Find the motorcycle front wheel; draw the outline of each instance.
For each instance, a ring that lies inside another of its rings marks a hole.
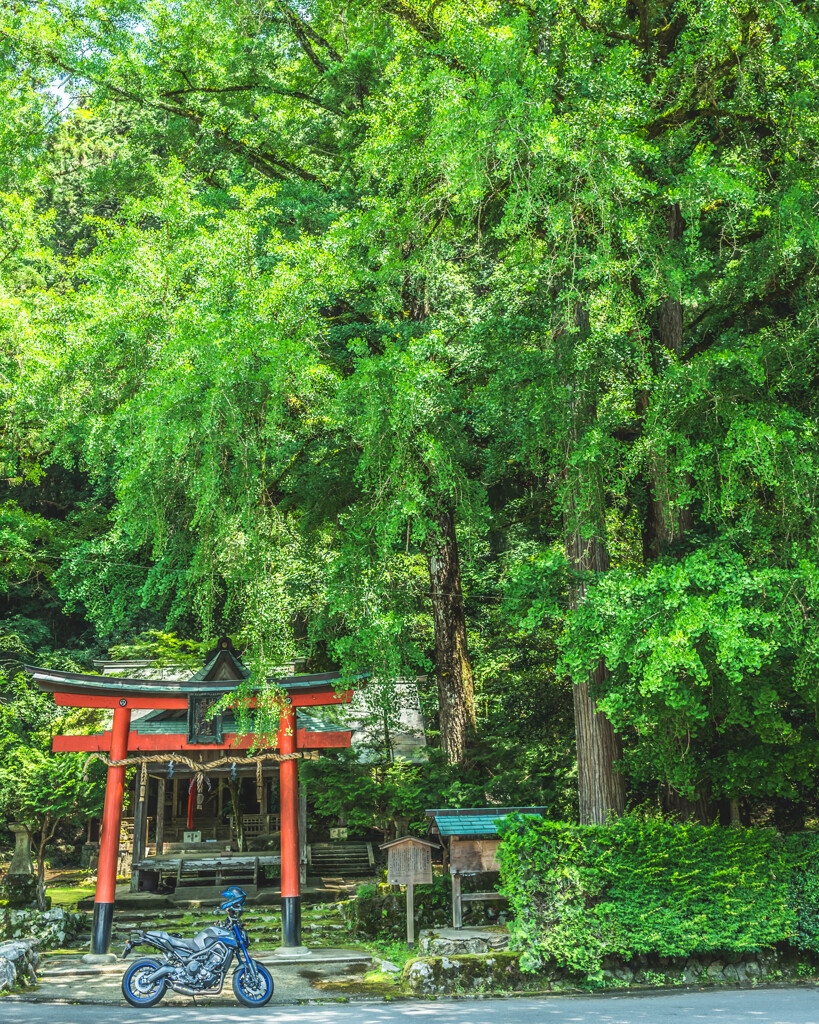
[[[254,961],[257,974],[255,983],[247,966],[242,965],[234,972],[232,980],[233,991],[238,1001],[247,1007],[257,1007],[266,1005],[273,995],[274,985],[271,975],[260,962]]]
[[[151,983],[146,983],[145,978],[161,967],[160,962],[150,959],[140,959],[131,964],[123,977],[122,984],[123,997],[134,1007],[150,1007],[156,1005],[163,997],[167,988],[167,980],[163,977]]]

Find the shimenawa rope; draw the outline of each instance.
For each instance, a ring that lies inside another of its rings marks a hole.
[[[288,754],[267,753],[250,757],[225,757],[206,763],[194,761],[179,753],[143,756],[112,760],[105,753],[95,752],[90,755],[85,765],[84,778],[87,778],[88,769],[92,760],[98,760],[109,767],[140,765],[139,792],[139,800],[145,800],[147,789],[148,765],[152,763],[180,763],[192,769],[197,788],[197,809],[202,809],[204,798],[204,785],[206,774],[226,765],[245,764],[255,764],[257,799],[261,802],[263,785],[262,768],[264,761],[283,762],[297,759],[314,760],[319,758],[319,751],[299,751]]]

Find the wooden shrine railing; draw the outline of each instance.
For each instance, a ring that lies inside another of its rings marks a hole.
[[[246,840],[253,837],[281,830],[281,819],[279,815],[265,814],[254,815],[245,813],[242,817],[242,825],[244,836]],[[236,839],[236,832],[233,816],[230,816],[230,825],[234,840]]]

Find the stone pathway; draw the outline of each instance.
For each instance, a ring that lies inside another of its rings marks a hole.
[[[271,972],[274,982],[273,1003],[286,1004],[332,998],[334,982],[340,983],[340,991],[354,979],[360,979],[373,965],[370,955],[342,949],[323,949],[304,956],[291,958],[262,952],[257,957]],[[57,956],[44,957],[39,972],[39,982],[36,988],[6,996],[4,1001],[45,1002],[126,1005],[121,993],[121,979],[128,961],[118,961],[112,964],[90,966],[82,963],[79,956]],[[199,1006],[216,1006],[237,1005],[230,986],[230,974],[220,995],[196,998]],[[163,1004],[192,1005],[192,999],[169,991],[163,999]]]

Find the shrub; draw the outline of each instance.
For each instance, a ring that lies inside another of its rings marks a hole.
[[[506,821],[499,856],[502,868],[501,891],[508,897],[514,918],[511,927],[513,944],[523,951],[522,964],[534,971],[549,961],[596,976],[606,956],[630,957],[642,954],[681,957],[711,952],[751,953],[787,941],[799,949],[819,950],[819,835],[780,836],[771,831],[687,824],[629,814],[608,826],[578,826],[522,816]]]

